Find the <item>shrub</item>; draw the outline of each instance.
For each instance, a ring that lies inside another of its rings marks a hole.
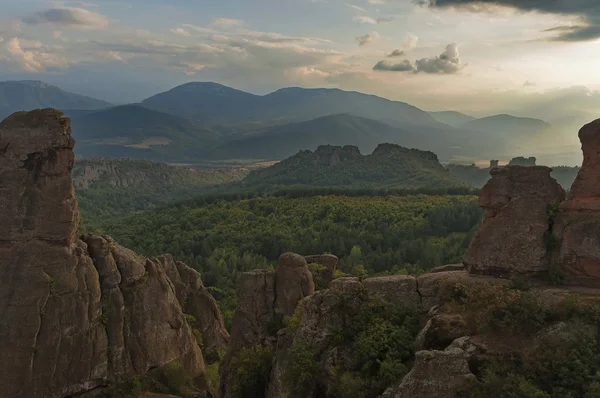
[[[233,375],[231,389],[234,396],[241,398],[263,396],[271,369],[273,355],[272,350],[259,345],[248,348],[243,348],[237,356],[232,360],[231,367]]]
[[[317,378],[321,372],[321,364],[318,357],[318,353],[313,346],[303,343],[295,343],[290,350],[290,359],[284,375],[284,383],[288,392],[301,396],[305,395],[310,392],[313,387],[316,383]]]

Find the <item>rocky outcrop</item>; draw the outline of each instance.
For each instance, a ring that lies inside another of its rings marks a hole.
[[[478,232],[473,239],[463,262],[470,273],[507,277],[514,277],[520,275],[532,275],[548,273],[550,260],[548,241],[552,226],[552,210],[565,199],[565,192],[550,175],[551,169],[543,166],[528,167],[522,166],[509,166],[495,169],[490,170],[492,177],[484,187],[480,195],[479,203],[486,211]]]
[[[305,297],[311,295],[315,292],[315,288],[312,276],[308,269],[306,261],[304,257],[294,253],[285,253],[280,256],[278,265],[275,272],[275,297],[274,310],[278,320],[282,321],[285,316],[289,316],[293,314],[299,301]]]
[[[594,287],[600,287],[600,119],[584,126],[579,132],[579,138],[582,144],[583,158],[583,163],[574,182],[571,187],[568,200],[562,205],[555,223],[554,236],[559,245],[555,260],[560,267],[566,278],[566,282],[570,284]]]
[[[477,378],[470,372],[468,360],[477,351],[477,347],[469,343],[469,337],[464,337],[457,340],[443,351],[418,351],[415,355],[415,362],[410,372],[404,377],[399,385],[386,390],[381,398],[453,398]]]
[[[231,340],[228,350],[219,368],[220,380],[220,398],[232,397],[231,382],[236,376],[235,369],[230,368],[231,362],[244,347],[248,348],[260,345],[267,348],[274,350],[277,344],[277,332],[283,325],[284,318],[293,314],[299,301],[315,292],[313,280],[304,257],[293,253],[285,253],[280,256],[278,265],[275,271],[267,270],[256,270],[242,274],[238,287],[238,300],[239,304],[232,321]]]
[[[181,303],[185,306],[216,309],[196,297],[201,290],[197,272],[167,259],[146,259],[118,245],[110,237],[88,236],[77,239],[78,213],[71,176],[74,141],[70,133],[70,122],[59,111],[47,109],[14,114],[0,123],[0,353],[0,390],[3,396],[18,398],[57,398],[80,394],[98,387],[107,386],[176,361],[195,379],[204,374],[204,363],[201,351],[185,318]],[[207,328],[215,330],[220,326],[214,325]],[[174,277],[174,266],[180,278]]]
[[[341,147],[342,146],[321,145],[314,152],[317,164],[324,166],[335,166],[344,162],[345,161],[363,158],[357,146],[348,145]]]
[[[323,266],[324,270],[318,275],[313,274],[313,278],[315,282],[315,289],[319,289],[319,284],[326,288],[333,279],[339,260],[337,256],[330,254],[323,254],[321,255],[315,255],[305,256],[306,264],[317,264]]]
[[[175,262],[171,255],[163,255],[151,260],[162,265],[167,275],[175,288],[177,299],[183,310],[188,317],[188,321],[196,333],[200,332],[202,339],[202,350],[206,361],[210,363],[216,362],[222,358],[228,348],[229,340],[229,335],[224,325],[223,316],[216,301],[203,284],[199,273],[182,262]]]
[[[390,302],[398,306],[402,306],[415,309],[419,309],[421,305],[421,298],[417,288],[417,278],[405,275],[390,276],[369,278],[363,281],[363,285],[370,294],[377,295]]]

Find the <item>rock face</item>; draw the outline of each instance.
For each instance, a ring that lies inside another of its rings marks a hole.
[[[471,382],[477,378],[470,372],[468,361],[469,357],[475,352],[476,348],[468,343],[468,336],[457,340],[443,351],[418,351],[415,355],[415,362],[410,372],[404,377],[399,385],[389,389],[383,394],[381,398],[453,398]]]
[[[600,119],[583,127],[579,132],[579,137],[582,145],[583,157],[583,164],[571,188],[568,200],[561,206],[561,210],[556,220],[554,232],[556,239],[560,244],[556,260],[566,277],[566,282],[570,284],[594,287],[600,287],[600,125]]]
[[[473,239],[463,262],[470,273],[507,277],[542,274],[548,271],[550,260],[548,241],[552,226],[551,211],[565,199],[565,192],[550,175],[551,169],[543,166],[509,166],[495,169],[490,170],[492,177],[484,187],[480,195],[479,203],[486,211],[479,230]]]
[[[18,398],[60,398],[82,393],[97,387],[109,385],[178,360],[193,378],[203,376],[204,365],[202,353],[184,316],[180,300],[185,297],[186,306],[217,310],[196,297],[201,291],[198,274],[188,268],[163,259],[145,259],[118,245],[108,237],[88,236],[81,240],[77,239],[78,211],[70,174],[74,159],[70,123],[59,111],[46,109],[15,114],[0,123],[0,353],[0,390],[3,396]],[[218,325],[206,326],[213,330],[219,329],[219,315],[212,315]],[[174,276],[174,267],[181,279]],[[204,322],[211,317],[199,317]]]
[[[311,295],[315,292],[315,288],[312,276],[308,270],[307,263],[304,257],[294,253],[285,253],[280,256],[278,265],[275,274],[275,313],[281,321],[285,317],[293,314],[298,303],[302,298]]]
[[[321,145],[314,152],[317,158],[317,163],[322,166],[335,166],[347,160],[362,158],[360,151],[357,146],[348,145],[341,147],[342,146]]]
[[[231,380],[236,377],[235,370],[230,367],[231,362],[239,353],[241,349],[260,345],[274,350],[277,343],[277,332],[282,326],[283,319],[293,314],[299,301],[315,292],[313,280],[304,257],[293,253],[285,253],[280,256],[278,265],[275,271],[267,270],[257,270],[243,274],[238,286],[238,295],[239,305],[232,320],[231,341],[227,352],[219,368],[220,380],[220,398],[227,398],[232,397],[231,386]]]

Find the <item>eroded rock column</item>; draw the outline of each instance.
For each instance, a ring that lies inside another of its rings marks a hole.
[[[492,177],[480,192],[479,205],[486,210],[479,230],[473,239],[463,262],[470,273],[506,277],[541,274],[548,272],[551,248],[550,241],[553,218],[559,205],[565,198],[565,192],[561,187],[550,175],[552,169],[542,166],[509,166],[500,168],[495,168],[490,171]]]
[[[593,287],[600,287],[600,119],[584,126],[579,132],[579,138],[581,142],[583,154],[583,161],[582,166],[570,190],[568,200],[563,204],[555,225],[554,235],[559,248],[554,260],[563,272],[568,284]]]

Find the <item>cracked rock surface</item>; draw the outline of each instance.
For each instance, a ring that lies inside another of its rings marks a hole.
[[[79,217],[71,176],[74,159],[70,122],[58,110],[46,109],[14,114],[0,123],[0,353],[0,389],[2,396],[14,398],[60,398],[82,393],[123,380],[178,360],[192,377],[201,377],[205,371],[202,353],[184,316],[181,299],[185,297],[185,304],[210,313],[200,319],[200,327],[214,332],[214,345],[222,344],[227,338],[216,303],[204,296],[199,275],[189,267],[161,259],[146,259],[103,236],[87,236],[80,240],[77,236]]]

